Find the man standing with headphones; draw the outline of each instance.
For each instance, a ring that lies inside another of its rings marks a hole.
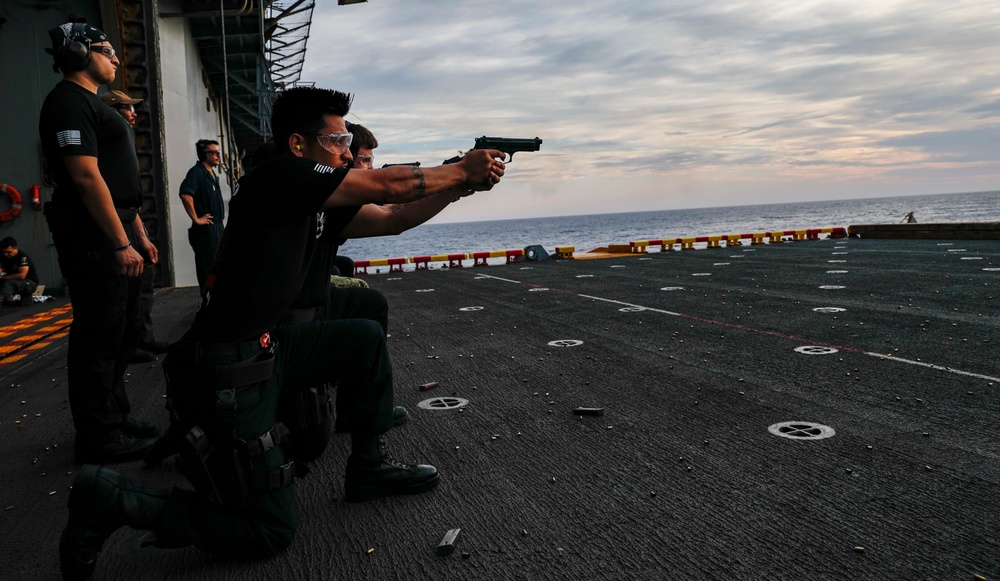
[[[198,161],[188,172],[180,187],[180,196],[185,209],[192,221],[192,225],[188,232],[189,241],[194,251],[195,257],[196,274],[201,292],[205,291],[205,285],[224,227],[225,206],[222,199],[219,179],[215,170],[221,163],[221,151],[218,141],[203,139],[195,143]]]
[[[137,212],[142,200],[133,133],[126,121],[97,97],[98,88],[113,81],[120,63],[104,32],[86,23],[67,23],[49,31],[55,70],[64,76],[46,97],[40,115],[39,131],[43,150],[56,185],[51,201],[45,204],[45,213],[58,254],[60,268],[69,285],[74,319],[70,327],[67,359],[69,400],[76,432],[75,453],[76,462],[116,462],[140,459],[152,445],[158,430],[155,425],[132,419],[123,376],[135,348],[139,318],[138,300],[141,273],[158,259],[157,249],[148,239]]]

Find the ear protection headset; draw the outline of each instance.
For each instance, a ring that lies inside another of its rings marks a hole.
[[[65,39],[61,47],[58,48],[56,57],[64,70],[71,71],[80,71],[86,69],[91,60],[91,41],[86,35],[87,23],[74,23],[70,32]]]

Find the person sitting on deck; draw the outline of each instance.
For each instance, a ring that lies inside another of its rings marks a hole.
[[[32,301],[32,295],[38,286],[39,278],[34,264],[28,255],[18,249],[16,240],[12,237],[6,237],[0,243],[0,282],[0,291],[4,306],[30,305]],[[19,301],[14,300],[14,295],[19,295]]]

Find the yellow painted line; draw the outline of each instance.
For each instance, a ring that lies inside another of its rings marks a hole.
[[[51,345],[52,340],[68,336],[67,327],[73,322],[73,316],[63,316],[72,311],[72,305],[66,305],[27,318],[14,324],[0,328],[0,338],[4,338],[26,329],[32,329],[32,333],[15,338],[8,343],[0,346],[0,365],[11,363],[23,359],[28,351],[37,351]]]
[[[0,362],[0,366],[6,365],[20,360],[27,356],[25,354],[21,354],[19,355],[15,355],[4,357]]]

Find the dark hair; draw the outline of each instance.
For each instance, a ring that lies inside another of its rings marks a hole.
[[[291,155],[287,140],[294,133],[315,135],[324,125],[323,116],[328,114],[343,117],[348,114],[353,98],[350,94],[332,90],[313,87],[295,87],[281,93],[273,104],[271,126],[277,155]]]
[[[205,156],[209,145],[219,145],[218,141],[206,139],[202,139],[197,141],[195,145],[196,149],[196,153],[198,161],[204,161]]]
[[[268,141],[259,145],[252,155],[251,159],[250,168],[253,168],[259,165],[263,162],[275,156],[275,145],[274,141]]]
[[[0,249],[4,249],[8,248],[17,247],[17,241],[12,237],[6,237],[0,241]]]
[[[352,142],[350,148],[352,157],[356,158],[359,150],[363,148],[372,150],[378,147],[377,140],[370,130],[360,124],[352,123],[347,123],[347,129],[353,136]]]

